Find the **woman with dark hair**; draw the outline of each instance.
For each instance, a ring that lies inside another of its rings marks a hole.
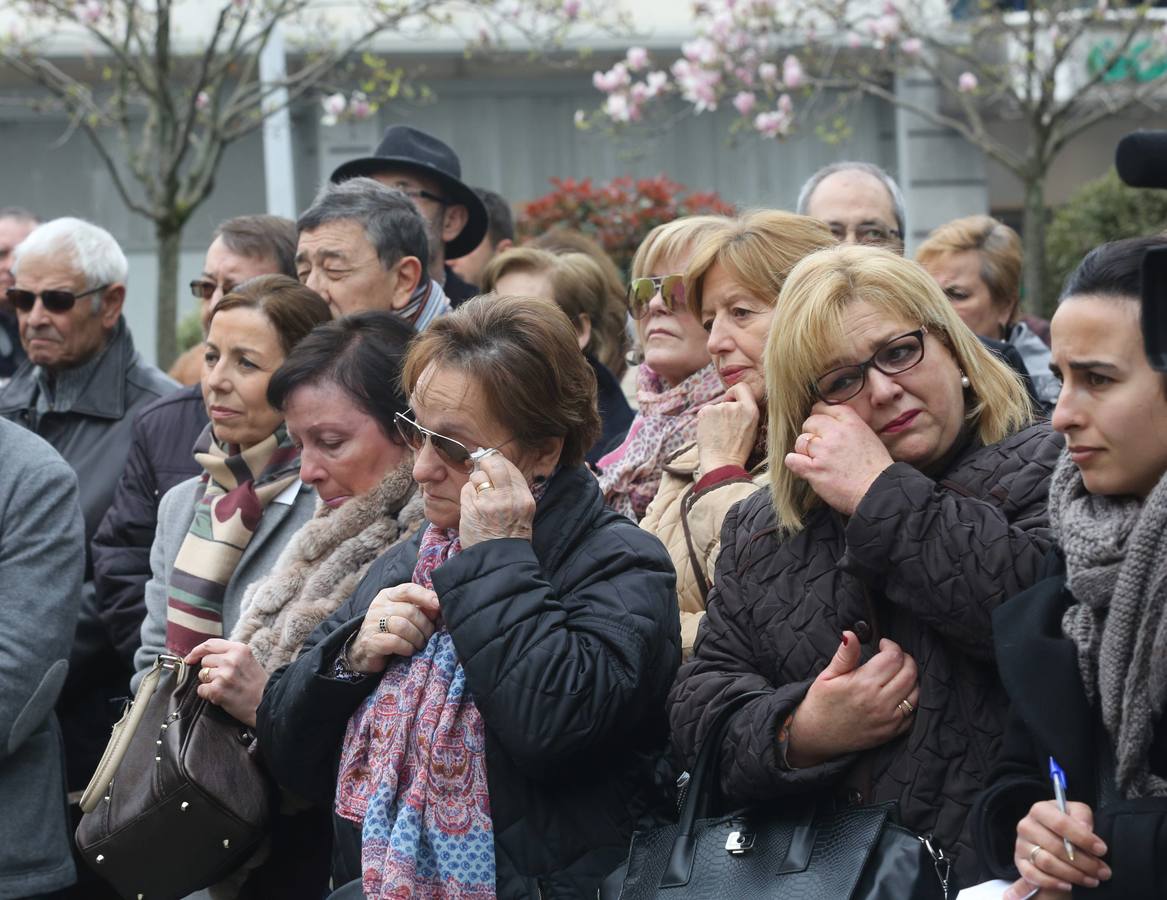
[[[258,716],[260,741],[279,781],[300,795],[336,805],[334,884],[348,883],[344,897],[594,897],[600,881],[622,861],[637,818],[658,802],[652,775],[667,738],[663,702],[680,657],[673,568],[660,542],[605,506],[597,481],[582,462],[599,429],[591,367],[579,351],[575,328],[564,312],[546,300],[485,295],[436,321],[412,343],[402,373],[412,412],[396,418],[416,457],[413,467],[428,521],[419,547],[395,547],[374,564],[352,598],[314,632],[297,660],[270,680]]]
[[[1073,897],[1134,900],[1167,897],[1167,658],[1167,398],[1163,374],[1152,369],[1144,353],[1140,318],[1141,268],[1147,250],[1167,248],[1162,237],[1125,240],[1096,247],[1070,277],[1051,324],[1053,368],[1062,384],[1051,425],[1067,439],[1050,484],[1049,511],[1058,550],[1046,559],[1046,578],[998,609],[992,618],[996,657],[1013,709],[990,787],[981,797],[972,817],[980,854],[994,876],[1016,881],[1005,895],[1011,900],[1036,894],[1042,900]],[[1050,782],[1054,761],[1061,770],[1071,801],[1061,813]]]

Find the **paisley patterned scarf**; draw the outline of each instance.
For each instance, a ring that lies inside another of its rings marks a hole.
[[[638,412],[622,444],[599,460],[597,464],[601,472],[599,483],[609,507],[637,521],[641,519],[659,489],[664,461],[680,448],[696,439],[697,413],[703,406],[721,400],[726,388],[711,363],[671,388],[645,363],[638,370]]]
[[[441,626],[420,654],[390,663],[378,687],[348,722],[339,769],[336,811],[342,817],[362,826],[363,895],[374,900],[409,898],[484,900],[495,897],[495,858],[486,769],[484,722],[471,696],[449,632]],[[412,582],[432,589],[432,570],[462,550],[456,531],[430,526],[424,534]]]
[[[195,444],[194,457],[204,470],[205,492],[196,505],[194,517],[176,557],[168,587],[166,644],[169,651],[183,657],[202,641],[223,635],[222,608],[225,590],[260,521],[266,506],[298,478],[300,456],[282,423],[274,433],[246,450],[217,441],[209,424]]]

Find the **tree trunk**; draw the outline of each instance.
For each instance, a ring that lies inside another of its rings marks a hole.
[[[1044,199],[1044,174],[1029,176],[1025,182],[1025,202],[1023,214],[1023,310],[1040,316],[1044,309],[1044,292],[1046,269],[1046,213]]]
[[[160,221],[156,226],[157,247],[156,256],[158,274],[157,287],[156,359],[158,367],[167,370],[177,357],[177,286],[182,226]]]

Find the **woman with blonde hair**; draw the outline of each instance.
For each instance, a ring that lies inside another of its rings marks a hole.
[[[601,488],[608,506],[639,521],[659,488],[664,460],[696,438],[698,410],[724,396],[725,388],[710,357],[704,328],[685,302],[684,271],[693,252],[703,238],[722,228],[728,220],[720,216],[693,216],[655,227],[640,245],[633,260],[627,301],[645,357],[637,372],[638,411],[621,445],[598,460]]]
[[[776,302],[787,275],[804,256],[836,243],[827,226],[816,219],[778,211],[756,211],[735,219],[725,219],[696,245],[685,273],[684,285],[687,308],[707,333],[707,351],[726,391],[719,402],[706,404],[697,414],[696,439],[665,460],[660,486],[640,525],[658,536],[668,548],[676,569],[684,654],[692,650],[720,546],[721,527],[729,508],[763,485],[766,471],[765,428],[761,410],[765,403],[763,352]]]
[[[495,257],[484,270],[481,288],[484,293],[494,292],[500,295],[525,296],[553,301],[566,313],[576,330],[578,343],[596,375],[597,401],[602,427],[601,433],[586,455],[587,462],[594,463],[606,452],[620,443],[632,422],[634,414],[623,395],[617,376],[607,364],[614,359],[623,359],[622,334],[604,326],[608,315],[608,282],[603,270],[595,260],[583,253],[565,253],[557,255],[548,251],[526,247],[508,249]]]
[[[691,761],[722,705],[746,691],[771,690],[736,713],[726,736],[723,786],[728,802],[757,804],[795,793],[817,793],[850,803],[898,801],[902,823],[919,834],[932,833],[964,881],[979,871],[965,819],[999,746],[1006,703],[992,661],[991,613],[1004,599],[1034,583],[1052,541],[1046,511],[1046,491],[1061,441],[1046,424],[1034,425],[1026,390],[1017,376],[965,328],[936,284],[921,267],[883,249],[847,246],[818,253],[799,263],[784,285],[765,352],[768,413],[769,486],[730,510],[704,625],[691,660],[683,666],[669,699],[675,745]]]
[[[1050,356],[1048,340],[1039,336],[1029,325],[1041,321],[1021,317],[1022,244],[1019,235],[1010,227],[987,215],[976,215],[950,221],[934,230],[916,251],[916,259],[937,281],[959,316],[972,331],[981,337],[1004,342],[1016,351],[1033,386],[1034,393],[1048,413],[1056,402],[1059,386],[1049,370]]]

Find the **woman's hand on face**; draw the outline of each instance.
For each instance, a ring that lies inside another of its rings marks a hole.
[[[720,402],[702,407],[697,414],[697,441],[700,471],[705,474],[725,466],[745,466],[757,442],[757,434],[760,416],[759,408],[748,386],[740,383],[730,388]]]
[[[1046,891],[1053,892],[1049,896],[1068,896],[1074,885],[1094,887],[1111,877],[1111,870],[1101,858],[1107,851],[1105,843],[1093,833],[1093,812],[1087,804],[1067,802],[1067,813],[1062,813],[1054,800],[1036,802],[1018,825],[1013,859],[1022,878],[1010,888],[1007,897],[1021,898],[1036,887],[1043,890],[1038,896],[1046,896]],[[1062,839],[1068,839],[1074,848],[1074,862],[1069,862]]]
[[[832,508],[849,517],[880,473],[893,464],[893,460],[877,434],[850,407],[819,402],[812,407],[812,415],[803,423],[803,432],[798,438],[792,451],[786,454],[784,463],[793,474],[807,481],[818,496]]]
[[[437,595],[431,590],[411,582],[382,590],[375,596],[357,633],[347,650],[347,663],[354,671],[366,674],[375,674],[384,670],[391,656],[409,657],[424,649],[434,632],[440,609]]]
[[[536,503],[523,473],[500,453],[493,453],[479,460],[479,467],[461,489],[459,535],[463,548],[485,541],[503,538],[519,538],[530,541]]]
[[[200,683],[196,691],[200,697],[220,707],[241,722],[249,726],[256,725],[256,714],[269,675],[256,660],[247,644],[221,639],[210,639],[193,648],[184,661],[193,665],[201,662]]]
[[[848,631],[830,663],[815,679],[802,702],[796,709],[788,730],[787,761],[795,768],[809,767],[849,753],[869,749],[887,742],[911,729],[919,701],[918,671],[914,659],[891,640],[881,640],[879,651],[862,665],[860,645],[856,636]],[[914,711],[906,714],[900,703],[906,700]]]

